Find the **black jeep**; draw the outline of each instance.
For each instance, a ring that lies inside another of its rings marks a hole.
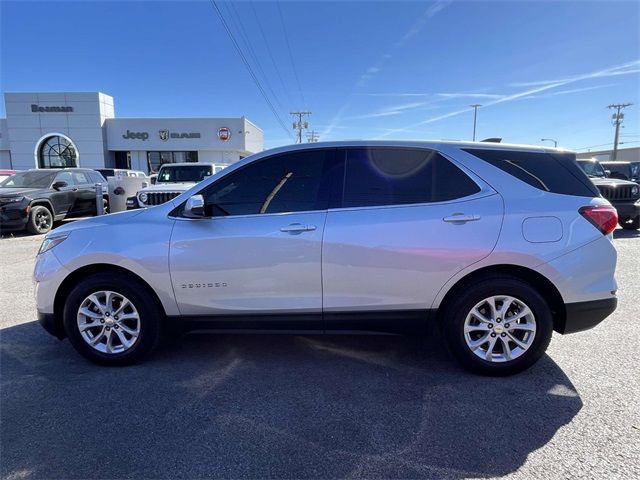
[[[595,159],[579,159],[578,162],[581,167],[600,191],[601,195],[609,201],[616,209],[618,213],[619,224],[622,228],[631,230],[640,228],[640,187],[637,183],[620,179],[608,177],[602,165]]]
[[[101,174],[93,170],[76,168],[66,168],[64,169],[34,169],[17,173],[0,182],[0,230],[25,230],[35,234],[43,234],[52,229],[53,222],[71,217],[94,215],[96,211],[95,183],[106,185],[106,181]],[[108,208],[108,196],[103,192],[103,205]]]

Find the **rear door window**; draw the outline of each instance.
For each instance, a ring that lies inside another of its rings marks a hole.
[[[465,197],[479,192],[481,188],[459,168],[434,150],[418,149],[386,148],[382,147],[374,148],[346,148],[346,166],[343,202],[343,207],[356,207],[413,204],[447,201]]]
[[[503,150],[465,149],[463,150],[483,160],[528,184],[534,187],[547,192],[569,195],[590,197],[599,196],[599,192],[576,162],[575,154],[565,153],[529,152],[523,151]]]

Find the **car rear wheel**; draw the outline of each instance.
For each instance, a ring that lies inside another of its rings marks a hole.
[[[127,365],[138,361],[148,354],[157,346],[160,336],[161,311],[148,293],[146,286],[134,279],[122,274],[98,273],[86,279],[71,291],[65,303],[64,312],[64,325],[66,333],[76,350],[91,361],[105,365]]]
[[[38,205],[40,206],[34,206],[31,210],[27,224],[27,230],[33,234],[44,234],[50,231],[53,225],[53,216],[50,210],[44,206]]]
[[[553,329],[553,322],[550,308],[544,299],[534,287],[518,278],[501,276],[488,278],[474,284],[455,297],[449,306],[445,307],[444,330],[452,353],[465,368],[478,374],[502,376],[521,372],[535,363],[544,353],[550,341]]]

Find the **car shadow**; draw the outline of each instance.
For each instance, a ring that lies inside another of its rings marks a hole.
[[[614,240],[615,239],[636,238],[640,237],[640,230],[628,230],[620,228],[617,228],[613,233]]]
[[[547,355],[527,372],[506,379],[474,376],[457,368],[437,337],[226,335],[190,335],[162,348],[143,364],[124,368],[96,367],[75,354],[68,341],[58,342],[33,322],[0,331],[2,478],[262,478],[269,477],[292,478],[455,478],[501,476],[517,470],[531,453],[547,443],[582,407],[581,399],[568,378]]]

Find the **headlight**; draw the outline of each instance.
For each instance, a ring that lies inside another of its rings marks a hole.
[[[44,253],[49,250],[53,248],[68,238],[68,233],[63,235],[59,235],[45,238],[38,252],[38,255]]]
[[[638,186],[634,186],[631,191],[633,196],[638,195],[639,191],[640,193],[640,188]]]
[[[25,198],[22,196],[16,196],[12,197],[0,197],[0,203],[4,204],[11,203],[20,202]]]
[[[143,193],[145,192],[139,194],[139,200],[145,204],[148,198],[148,197],[147,193]]]

